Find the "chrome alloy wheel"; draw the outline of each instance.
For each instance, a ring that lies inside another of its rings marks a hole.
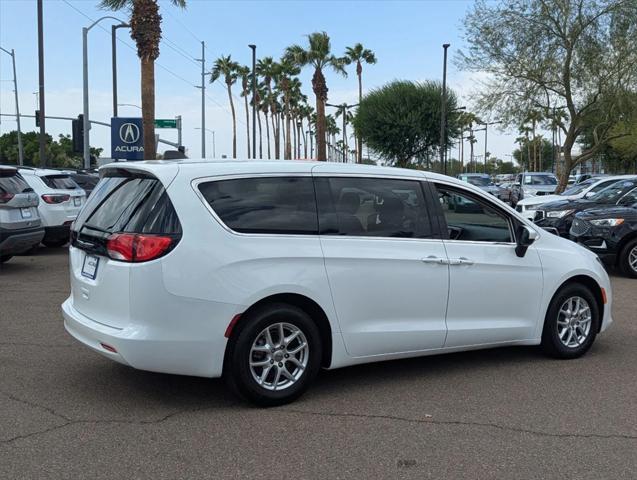
[[[584,298],[578,296],[574,296],[567,299],[560,308],[558,315],[557,324],[558,336],[561,342],[568,348],[575,348],[580,346],[585,342],[589,335],[592,321],[592,313],[589,304]]]
[[[629,252],[628,257],[628,262],[633,271],[637,272],[637,245]]]
[[[249,355],[249,364],[253,379],[263,388],[274,391],[280,391],[293,385],[301,378],[307,366],[309,357],[309,347],[307,339],[301,330],[294,325],[287,323],[277,323],[269,326],[260,332],[253,343]]]

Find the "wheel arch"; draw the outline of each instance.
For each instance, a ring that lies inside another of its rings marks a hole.
[[[553,294],[549,303],[550,306],[557,294],[565,287],[572,284],[579,284],[588,288],[595,298],[600,314],[600,319],[598,327],[598,333],[601,328],[603,321],[605,311],[604,297],[602,292],[602,288],[596,280],[590,276],[582,274],[567,278],[562,284],[560,284]]]
[[[232,327],[230,336],[226,348],[226,358],[228,349],[241,330],[251,312],[265,305],[275,303],[284,303],[295,306],[307,313],[317,326],[321,337],[322,355],[322,367],[329,368],[332,361],[332,328],[329,320],[323,308],[316,302],[310,298],[304,295],[296,293],[279,293],[270,295],[259,300],[254,303],[242,313],[237,321]]]
[[[637,231],[634,231],[624,236],[620,242],[617,247],[617,254],[615,264],[619,265],[621,260],[620,257],[624,250],[624,249],[628,243],[636,239],[637,239]]]

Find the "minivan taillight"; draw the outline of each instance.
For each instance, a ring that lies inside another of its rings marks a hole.
[[[12,193],[6,192],[2,192],[4,193],[0,193],[0,203],[8,203],[15,195]]]
[[[48,204],[57,204],[65,202],[71,199],[69,194],[44,194],[40,197]]]
[[[130,233],[117,233],[109,236],[106,245],[107,251],[110,258],[130,262],[140,262],[149,261],[160,257],[166,253],[173,245],[174,240],[171,236],[138,234]]]

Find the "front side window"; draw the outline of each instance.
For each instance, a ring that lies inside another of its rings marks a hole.
[[[618,203],[621,205],[632,205],[637,204],[637,189],[633,189],[621,198]]]
[[[378,178],[335,177],[316,179],[321,191],[326,190],[327,201],[321,200],[321,229],[324,233],[351,236],[389,237],[402,238],[431,238],[432,230],[425,203],[421,182],[413,180],[405,180]],[[332,228],[325,228],[325,223],[334,218]]]
[[[200,192],[224,224],[234,231],[242,233],[290,234],[318,234],[318,222],[313,182],[310,177],[256,177],[205,182],[198,185]]]
[[[439,199],[447,225],[450,239],[455,240],[486,242],[513,242],[509,219],[488,202],[464,191],[442,185],[436,185]]]

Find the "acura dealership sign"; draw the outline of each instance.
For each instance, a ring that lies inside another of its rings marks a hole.
[[[115,159],[140,160],[144,160],[143,131],[142,118],[113,117],[111,120],[111,157]]]

